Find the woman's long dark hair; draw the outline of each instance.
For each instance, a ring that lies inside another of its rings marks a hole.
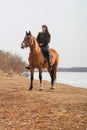
[[[45,25],[43,25],[41,26],[46,28],[46,32],[48,32],[49,34],[48,27]]]

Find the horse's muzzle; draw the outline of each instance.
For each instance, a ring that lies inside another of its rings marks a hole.
[[[21,48],[24,49],[25,47],[25,45],[23,41],[21,44]]]

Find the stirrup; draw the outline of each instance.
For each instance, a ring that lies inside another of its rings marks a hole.
[[[25,68],[30,70],[30,68],[31,67],[27,66]]]
[[[50,63],[49,65],[50,69],[52,66]]]

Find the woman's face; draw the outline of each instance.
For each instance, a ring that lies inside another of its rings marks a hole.
[[[42,27],[42,31],[45,32],[46,30],[46,28],[44,27]]]

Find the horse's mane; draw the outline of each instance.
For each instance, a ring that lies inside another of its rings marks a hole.
[[[35,36],[32,35],[32,37],[34,44],[34,48],[38,54],[41,50],[41,49],[37,40],[35,37]]]
[[[35,36],[32,35],[33,39],[35,43],[36,44],[37,44],[39,48],[40,48],[39,44]]]
[[[37,38],[36,40],[35,36],[32,35],[32,37],[36,44],[37,42],[38,44]]]

